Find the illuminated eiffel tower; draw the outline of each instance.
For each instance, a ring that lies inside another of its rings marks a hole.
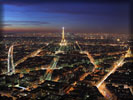
[[[64,31],[64,27],[62,27],[62,39],[60,43],[61,46],[66,46],[67,45],[67,41],[65,39]]]

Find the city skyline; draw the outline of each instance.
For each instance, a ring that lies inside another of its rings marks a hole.
[[[88,32],[86,33],[93,32],[91,33],[96,32],[117,33],[129,33],[129,4],[127,3],[119,3],[121,4],[115,3],[96,3],[76,2],[38,2],[31,2],[31,0],[27,1],[23,0],[22,1],[18,1],[14,0],[14,2],[10,2],[10,0],[4,0],[6,1],[2,1],[3,7],[3,28],[4,32],[60,32],[59,28],[65,26],[67,32],[79,32],[83,33]]]
[[[92,2],[79,1],[75,2],[71,1],[61,1],[29,0],[1,0],[1,4],[3,5],[3,12],[0,12],[2,17],[2,24],[0,23],[2,29],[2,38],[0,42],[1,46],[0,61],[0,100],[133,100],[133,85],[132,83],[133,79],[132,75],[133,55],[133,43],[132,34],[130,34],[130,3],[119,0],[123,2],[119,2],[114,0],[102,0],[103,2],[96,2],[97,0],[92,0]]]

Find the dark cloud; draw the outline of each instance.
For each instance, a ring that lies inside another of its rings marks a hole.
[[[41,0],[4,0],[0,2],[3,4],[16,5],[30,5],[28,4],[32,5],[31,4],[43,3],[45,1]]]
[[[6,20],[6,23],[10,23],[21,24],[32,24],[30,25],[36,24],[37,26],[37,24],[41,25],[46,24],[51,24],[49,22],[39,21],[12,21],[8,20],[7,22]]]
[[[112,16],[110,17],[115,16],[121,17],[126,16],[128,16],[126,15],[130,13],[126,12],[124,11],[126,10],[119,10],[119,13],[117,9],[115,10],[116,9],[112,9],[116,11],[109,11],[109,9],[107,10],[103,10],[105,11],[101,10],[97,9],[98,10],[91,10],[93,9],[87,10],[82,9],[84,10],[76,10],[62,9],[52,9],[54,10],[49,10],[47,11],[45,10],[41,12],[54,13],[64,14],[79,15],[88,15],[103,16]]]
[[[130,0],[1,0],[1,3],[8,4],[37,4],[49,2],[55,2],[53,3],[60,2],[83,2],[94,3],[92,2],[99,3],[108,3],[106,2],[111,3],[117,3],[126,2],[130,2]]]
[[[106,4],[109,6],[104,5],[102,6],[98,6],[100,5],[96,4],[92,6],[89,5],[91,4],[85,4],[85,3],[80,5],[80,8],[77,2],[77,6],[75,3],[74,8],[71,3],[69,4],[64,4],[62,7],[62,4],[58,3],[60,4],[52,4],[48,3],[50,4],[42,4],[38,6],[37,5],[33,6],[31,7],[33,8],[29,8],[25,10],[24,8],[23,11],[19,11],[16,9],[12,9],[10,10],[9,8],[9,11],[14,11],[20,13],[39,13],[37,12],[46,13],[52,13],[63,14],[78,15],[88,15],[103,16],[116,16],[120,17],[127,16],[129,13],[128,6],[130,5],[122,4],[117,5],[113,4]]]
[[[20,5],[18,6],[22,5],[20,6],[29,5],[33,5],[36,4],[34,5],[39,4],[51,2],[53,3],[60,2],[72,2],[72,0],[68,1],[70,0],[2,0],[1,3],[2,4],[16,5],[16,6]]]
[[[4,27],[13,26],[12,24],[0,24],[1,25]]]
[[[55,0],[3,0],[2,3],[5,4],[13,5],[18,6],[23,6],[23,7],[31,5],[33,5],[30,7],[34,9],[26,9],[27,14],[28,13],[30,12],[32,13],[36,12],[49,13],[55,13],[64,14],[68,14],[75,15],[73,14],[80,15],[82,14],[87,15],[85,14],[89,15],[93,15],[100,16],[98,15],[107,16],[111,16],[115,15],[118,16],[123,16],[128,14],[129,13],[125,13],[127,9],[125,9],[124,7],[120,7],[126,4],[122,3],[124,4],[117,4],[115,5],[114,3],[110,3],[104,4],[105,5],[103,6],[112,4],[112,9],[110,9],[110,8],[106,6],[105,8],[98,5],[100,3],[95,2],[95,5],[91,4],[94,6],[90,6],[90,3],[89,2],[87,3],[82,2],[82,3],[75,2],[75,3],[70,2],[70,1],[66,3],[64,2],[57,3],[55,2],[59,0],[57,0],[53,1]],[[52,3],[47,2],[49,1],[52,1]],[[25,12],[25,11],[22,11],[22,13]],[[13,9],[16,10],[17,12],[17,9]],[[20,10],[19,12],[21,12]],[[123,13],[124,11],[124,15]],[[10,12],[10,9],[9,10]]]
[[[42,26],[48,24],[49,24],[49,22],[45,22],[35,21],[7,21],[1,26],[6,27],[11,26],[9,27],[14,26]]]

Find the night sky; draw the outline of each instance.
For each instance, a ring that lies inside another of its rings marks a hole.
[[[26,0],[28,1],[22,0],[3,0],[3,21],[4,31],[9,32],[58,32],[60,31],[62,26],[66,27],[65,28],[65,31],[70,32],[80,32],[84,33],[89,32],[98,32],[117,33],[128,33],[129,31],[129,4],[127,3],[109,3],[89,2],[39,2],[39,0],[36,0],[36,3],[31,0]]]

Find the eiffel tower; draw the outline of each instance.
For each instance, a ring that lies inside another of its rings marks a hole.
[[[65,39],[64,31],[64,27],[62,27],[62,39],[60,43],[61,46],[66,46],[67,45],[67,41]]]

